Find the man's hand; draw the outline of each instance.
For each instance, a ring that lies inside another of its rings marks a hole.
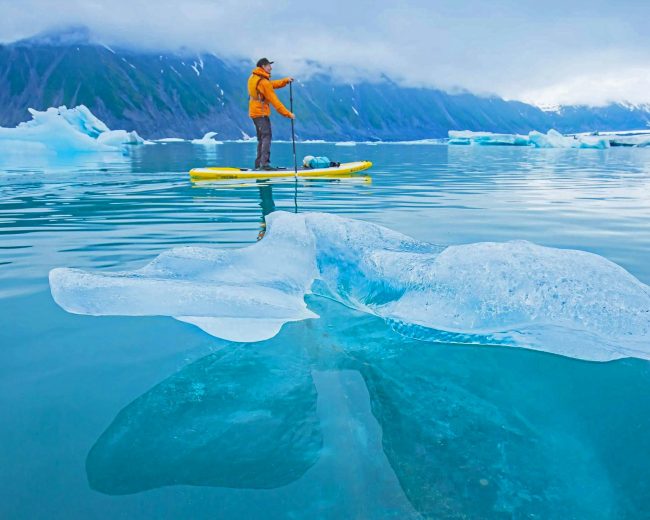
[[[287,116],[290,119],[295,119],[295,114],[291,113]]]
[[[294,78],[293,77],[289,77],[287,78],[288,82],[288,83],[292,83],[294,80]]]

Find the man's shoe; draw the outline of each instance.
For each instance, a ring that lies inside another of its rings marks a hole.
[[[261,166],[261,170],[266,171],[275,171],[279,169],[268,164]]]

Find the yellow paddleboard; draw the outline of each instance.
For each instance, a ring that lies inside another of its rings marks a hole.
[[[293,169],[277,170],[272,171],[256,170],[251,170],[228,167],[207,167],[203,168],[195,168],[189,171],[191,179],[196,181],[205,180],[259,179],[282,178],[293,178],[296,174]],[[348,175],[352,173],[360,172],[369,169],[373,164],[369,161],[356,161],[358,162],[341,163],[339,167],[320,168],[316,169],[302,168],[298,169],[297,177],[332,177]]]

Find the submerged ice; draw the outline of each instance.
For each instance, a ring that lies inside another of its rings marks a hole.
[[[421,242],[391,230],[365,222],[319,213],[293,214],[278,212],[269,215],[266,237],[256,244],[235,251],[193,247],[174,249],[164,253],[140,270],[127,273],[91,273],[63,267],[50,272],[50,286],[55,301],[69,312],[94,315],[166,315],[194,324],[212,335],[235,341],[258,341],[274,336],[286,322],[318,317],[305,304],[305,295],[312,293],[383,318],[402,334],[432,341],[519,346],[583,359],[603,361],[625,357],[650,358],[650,289],[619,266],[593,253],[549,248],[522,241],[499,243],[481,243],[444,247]]]
[[[145,142],[135,131],[129,132],[122,130],[111,130],[83,104],[73,108],[62,106],[57,108],[51,107],[44,111],[29,109],[33,120],[21,123],[15,128],[0,128],[0,150],[4,153],[26,151],[65,153],[121,151],[125,145],[143,144]]]
[[[568,363],[554,356],[519,356],[511,349],[465,349],[447,345],[422,349],[417,341],[398,336],[376,317],[353,312],[327,299],[309,297],[309,302],[323,319],[290,325],[274,339],[254,345],[229,345],[184,366],[122,409],[92,447],[85,462],[90,488],[109,495],[137,493],[166,486],[188,485],[267,490],[263,504],[282,503],[286,518],[385,518],[388,510],[391,518],[486,518],[539,518],[602,518],[638,517],[647,504],[646,461],[637,455],[648,451],[647,379],[636,364]],[[225,490],[214,489],[212,493],[224,493],[222,517],[241,517]],[[629,429],[629,414],[636,416],[637,427]],[[625,450],[611,447],[625,438]]]

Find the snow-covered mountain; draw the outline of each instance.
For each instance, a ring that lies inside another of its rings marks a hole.
[[[165,54],[119,49],[95,43],[83,28],[70,31],[44,35],[0,47],[0,126],[12,126],[29,118],[26,108],[44,109],[51,106],[84,104],[110,127],[136,130],[146,138],[199,136],[209,131],[217,131],[219,139],[234,139],[254,132],[247,114],[246,81],[252,67],[250,63],[231,62],[214,55],[185,53]],[[379,83],[340,84],[321,74],[303,82],[297,81],[294,88],[295,111],[298,115],[296,130],[301,139],[356,140],[404,140],[447,136],[448,130],[468,130],[518,133],[555,128],[565,133],[611,130],[641,129],[650,126],[650,107],[620,103],[598,108],[582,106],[556,107],[549,111],[521,102],[478,96],[468,93],[452,94],[433,89],[405,88],[387,79]],[[279,124],[274,127],[275,138],[288,138],[290,126]],[[288,104],[288,88],[278,94]]]

